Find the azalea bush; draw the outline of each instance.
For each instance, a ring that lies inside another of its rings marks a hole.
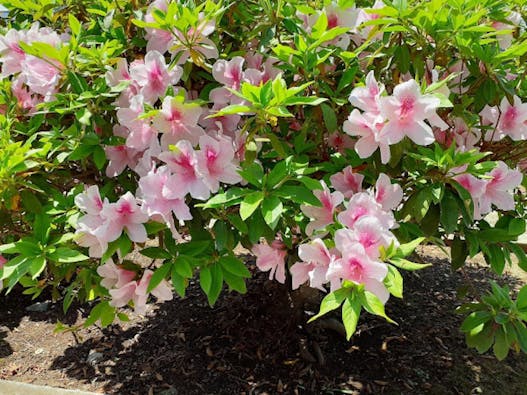
[[[8,293],[18,284],[36,298],[46,289],[68,309],[75,299],[94,304],[85,325],[126,320],[129,306],[143,314],[148,303],[183,297],[191,280],[196,278],[212,306],[225,290],[244,293],[252,275],[244,258],[235,252],[241,245],[256,257],[256,267],[292,291],[309,287],[323,295],[319,313],[303,316],[312,321],[338,308],[349,340],[363,311],[391,320],[384,311],[390,297],[403,298],[403,272],[424,269],[430,264],[412,262],[412,253],[419,244],[431,243],[450,250],[453,270],[461,270],[467,258],[482,253],[491,271],[501,275],[508,264],[527,270],[527,255],[516,239],[525,232],[527,145],[527,46],[524,3],[489,0],[381,1],[166,1],[40,0],[33,2],[9,0],[0,38],[1,88],[0,215],[2,219],[0,283]],[[516,292],[494,282],[490,290],[471,289],[460,308],[468,344],[483,353],[491,348],[500,360],[512,349],[527,352],[527,286]],[[145,259],[132,259],[131,251],[139,251]]]

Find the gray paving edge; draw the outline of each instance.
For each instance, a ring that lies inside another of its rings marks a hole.
[[[101,395],[100,393],[98,394],[77,390],[72,390],[53,387],[43,386],[14,381],[0,380],[0,394],[5,395]]]

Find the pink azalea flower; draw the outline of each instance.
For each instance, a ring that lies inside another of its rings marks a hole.
[[[230,61],[224,60],[217,60],[214,64],[212,68],[212,74],[215,80],[219,82],[227,87],[235,90],[239,90],[241,83],[244,78],[244,74],[242,69],[245,58],[238,56],[234,56]]]
[[[76,224],[75,240],[77,244],[83,247],[87,247],[89,256],[95,258],[101,258],[108,246],[108,241],[104,240],[104,238],[100,238],[99,234],[105,225],[105,220],[98,215],[91,215],[87,214],[79,219]]]
[[[76,195],[74,201],[77,207],[85,212],[90,215],[99,216],[103,208],[103,202],[97,185],[92,185],[85,190],[85,192]],[[106,204],[108,199],[105,199]]]
[[[298,249],[298,255],[302,262],[297,262],[291,266],[290,271],[292,278],[292,289],[296,289],[302,284],[309,280],[310,282],[310,287],[317,288],[323,291],[325,291],[323,284],[327,282],[326,273],[331,262],[337,258],[332,254],[331,254],[321,239],[318,238],[307,244],[301,244]]]
[[[174,38],[171,32],[160,29],[150,28],[145,28],[146,33],[145,37],[147,40],[147,53],[154,50],[163,54],[169,49],[172,44]],[[145,21],[150,23],[155,21],[153,16],[153,12],[157,9],[165,12],[167,11],[168,3],[166,0],[154,0],[149,6],[145,15]]]
[[[375,200],[372,196],[364,192],[359,192],[351,197],[348,206],[346,210],[338,214],[338,218],[339,222],[351,229],[353,229],[356,222],[360,219],[366,216],[369,216],[377,218],[384,229],[391,229],[396,225],[393,213],[384,211],[383,207],[378,203]]]
[[[397,143],[407,136],[417,144],[422,145],[428,145],[434,142],[435,140],[431,127],[423,121],[434,114],[440,103],[439,99],[431,95],[422,95],[419,86],[414,79],[398,84],[394,89],[392,96],[380,98],[379,106],[381,114],[388,121],[382,129],[380,134],[382,139],[386,139],[389,144],[393,144]]]
[[[354,173],[351,166],[348,166],[342,171],[331,176],[330,179],[331,184],[334,189],[342,193],[344,197],[348,199],[354,194],[362,190],[362,184],[364,177],[363,175],[358,173]]]
[[[402,200],[403,196],[403,192],[401,186],[398,184],[392,184],[389,177],[385,173],[380,173],[377,181],[375,187],[375,200],[382,206],[385,211],[393,210],[399,205]]]
[[[161,143],[163,147],[167,147],[171,144],[175,144],[181,140],[189,140],[194,146],[198,143],[200,138],[204,133],[203,129],[197,125],[203,110],[198,104],[192,103],[184,103],[184,98],[181,96],[172,97],[167,95],[163,101],[161,112],[153,118],[153,123],[154,127],[164,134],[161,139]]]
[[[174,222],[173,213],[179,221],[188,220],[193,219],[189,209],[183,197],[174,198],[167,195],[166,190],[170,176],[170,171],[166,166],[162,166],[156,169],[152,169],[147,175],[140,178],[137,194],[142,200],[142,209],[152,220],[166,223],[171,230],[175,238],[182,238],[177,231]]]
[[[386,264],[372,260],[366,253],[365,249],[361,244],[357,243],[350,244],[346,242],[342,245],[340,239],[335,239],[336,247],[342,254],[342,258],[335,260],[328,268],[327,276],[329,279],[348,280],[358,284],[364,284],[366,290],[376,295],[383,304],[389,299],[389,293],[383,282],[388,272],[388,269]]]
[[[514,210],[515,206],[514,199],[512,191],[521,184],[523,176],[519,170],[515,169],[510,169],[504,162],[499,161],[496,168],[493,169],[488,175],[490,179],[486,181],[484,191],[480,199],[482,215],[491,211],[491,204],[494,204],[498,209],[505,210]]]
[[[26,77],[19,75],[18,77],[12,80],[11,88],[13,95],[17,98],[19,106],[24,110],[28,111],[30,114],[34,112],[36,105],[43,101],[41,97],[39,100],[39,96],[29,91],[27,86],[24,83]]]
[[[109,293],[111,297],[110,306],[117,307],[123,307],[127,305],[130,301],[134,299],[136,290],[138,285],[137,281],[131,281],[119,287],[109,290]],[[140,309],[145,306],[139,306]]]
[[[151,146],[154,140],[157,140],[157,130],[151,126],[149,119],[143,119],[139,118],[144,114],[144,97],[140,94],[134,96],[130,101],[128,108],[119,108],[117,111],[117,117],[120,124],[128,129],[128,133],[118,134],[122,137],[126,137],[126,145],[137,150],[144,150]],[[114,134],[118,135],[115,128],[114,126]]]
[[[287,251],[283,249],[283,244],[276,240],[270,245],[260,243],[254,246],[251,251],[256,257],[256,265],[260,271],[270,271],[269,280],[274,278],[281,283],[285,283],[285,258],[287,254]]]
[[[348,136],[338,131],[334,131],[331,135],[328,136],[328,145],[340,153],[345,154],[346,149],[353,149],[355,145],[355,141],[354,141]]]
[[[223,136],[218,140],[206,135],[202,135],[199,140],[200,150],[196,153],[197,157],[199,171],[203,178],[204,183],[208,186],[211,192],[214,193],[218,191],[220,182],[233,185],[243,180],[237,171],[238,169],[234,162],[234,151],[232,141],[229,137]]]
[[[105,77],[108,86],[112,87],[116,86],[123,81],[127,81],[131,80],[128,68],[128,63],[126,58],[119,58],[117,61],[116,69],[106,72]]]
[[[130,67],[130,75],[132,79],[136,81],[141,88],[141,92],[145,101],[151,104],[155,103],[159,97],[164,95],[169,85],[177,84],[183,72],[180,66],[176,66],[173,70],[169,70],[164,57],[157,51],[149,51],[144,58],[144,64],[132,64]]]
[[[133,168],[137,164],[138,158],[140,154],[137,150],[130,148],[126,145],[120,145],[118,146],[106,146],[104,149],[106,156],[109,161],[109,163],[106,169],[106,175],[109,177],[115,177],[123,172],[126,167]]]
[[[0,36],[0,62],[2,62],[2,70],[0,75],[7,76],[19,73],[22,69],[21,65],[25,58],[26,54],[21,48],[19,42],[26,42],[26,32],[13,29],[10,29],[4,36]]]
[[[468,127],[462,118],[458,117],[454,119],[453,134],[454,141],[456,142],[456,150],[463,152],[469,151],[475,148],[479,142],[481,138],[481,132],[477,129],[472,129]]]
[[[145,242],[147,239],[147,234],[144,225],[148,220],[148,215],[142,212],[138,205],[135,197],[129,191],[125,195],[121,196],[119,200],[115,203],[110,203],[104,206],[101,212],[102,217],[108,220],[107,224],[99,230],[97,232],[98,237],[108,242],[116,240],[121,234],[124,228],[131,241],[138,242]]]
[[[386,138],[383,138],[380,133],[383,127],[382,119],[369,113],[362,114],[355,108],[344,123],[343,130],[348,134],[352,136],[358,136],[359,140],[355,144],[354,148],[360,158],[368,158],[375,152],[377,148],[380,148],[381,158],[381,162],[384,164],[389,162],[390,158],[390,151],[389,144]]]
[[[97,267],[97,273],[102,277],[101,284],[102,286],[108,289],[116,288],[120,288],[131,281],[135,278],[136,274],[135,272],[123,269],[115,265],[110,258],[104,265]]]
[[[501,115],[498,122],[496,132],[500,140],[505,135],[509,136],[512,140],[519,141],[527,139],[527,103],[522,103],[519,97],[515,95],[513,99],[514,102],[512,106],[508,101],[506,97],[503,98],[500,104]]]
[[[148,296],[147,289],[153,274],[152,271],[147,269],[144,273],[135,290],[134,299],[134,308],[137,314],[144,314],[146,311],[146,303]],[[167,301],[173,299],[173,294],[170,286],[168,282],[163,279],[155,288],[151,290],[151,294],[155,296],[159,301]]]
[[[164,152],[159,155],[159,159],[166,163],[168,167],[175,176],[170,178],[164,188],[164,192],[167,197],[176,198],[183,198],[188,192],[194,198],[202,200],[207,200],[210,196],[210,191],[200,174],[198,168],[198,156],[189,141],[181,140],[175,146],[174,150],[168,152]]]
[[[322,228],[334,222],[334,214],[338,205],[339,205],[343,202],[344,198],[343,194],[338,191],[331,193],[324,181],[321,180],[322,190],[314,190],[313,194],[318,198],[322,205],[322,207],[307,205],[301,205],[300,207],[303,213],[310,218],[313,219],[306,227],[306,234],[311,235],[314,231]]]
[[[377,218],[366,216],[357,221],[354,225],[353,230],[347,229],[339,229],[335,234],[335,241],[338,245],[343,246],[350,245],[358,243],[362,245],[367,255],[372,259],[378,259],[380,256],[380,247],[382,246],[386,248],[393,242],[397,244],[397,240],[392,233],[385,229]]]
[[[185,32],[183,32],[176,30],[173,45],[168,49],[174,58],[178,57],[178,64],[183,64],[190,58],[194,63],[201,64],[204,59],[216,59],[220,56],[218,50],[214,42],[207,37],[215,30],[215,20],[206,20],[203,12],[199,13],[200,23],[194,28],[190,28]]]
[[[45,97],[46,100],[49,100],[57,90],[57,86],[60,80],[62,69],[61,65],[54,61],[41,59],[31,55],[27,55],[21,63],[22,71],[21,75],[24,77],[25,84],[29,87],[31,91],[39,94]]]
[[[350,103],[355,107],[372,114],[377,115],[380,113],[379,106],[379,99],[384,90],[384,85],[377,83],[373,70],[368,73],[366,77],[366,86],[362,87],[357,87],[353,89],[349,97]]]
[[[474,205],[474,219],[481,219],[484,214],[490,212],[490,208],[482,210],[480,206],[480,200],[485,190],[486,185],[486,181],[481,180],[470,174],[466,173],[462,173],[452,177],[456,181],[467,190],[470,194],[472,198]],[[453,172],[461,171],[465,171],[464,167],[459,169],[453,169]]]

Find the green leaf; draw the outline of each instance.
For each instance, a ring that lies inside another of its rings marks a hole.
[[[365,310],[372,314],[380,316],[384,318],[391,323],[396,323],[386,315],[384,305],[375,294],[365,290],[358,294],[360,301]]]
[[[287,98],[285,100],[280,103],[285,106],[300,105],[307,105],[316,106],[327,101],[327,98],[321,98],[313,96],[309,97],[299,96],[295,96]]]
[[[472,313],[466,317],[461,326],[461,331],[466,332],[472,331],[475,328],[487,322],[492,319],[492,314],[488,311],[477,311]]]
[[[401,275],[397,269],[393,265],[388,265],[388,273],[384,280],[384,283],[389,292],[393,295],[398,298],[403,298],[403,279]]]
[[[353,295],[349,295],[344,301],[342,308],[342,319],[346,332],[346,339],[349,341],[351,337],[355,332],[360,315],[361,309],[361,305],[360,300],[356,297],[350,297]]]
[[[200,285],[203,291],[207,294],[210,292],[212,281],[212,276],[211,271],[209,267],[205,267],[200,269]]]
[[[274,191],[273,190],[273,194],[282,198],[286,200],[290,200],[296,203],[301,204],[307,204],[316,206],[320,206],[321,202],[316,197],[311,190],[301,185],[284,185]]]
[[[173,270],[179,275],[184,278],[192,278],[193,274],[193,269],[188,256],[183,255],[179,255],[175,260]]]
[[[109,309],[114,309],[110,306],[108,301],[103,301],[96,305],[91,311],[88,317],[84,323],[84,328],[88,327],[92,325],[102,317],[105,311]]]
[[[502,325],[497,330],[495,336],[495,343],[493,348],[494,354],[499,361],[505,359],[509,352],[509,346],[506,334]]]
[[[441,201],[440,206],[441,213],[440,216],[440,221],[447,234],[450,234],[457,230],[457,225],[459,217],[459,210],[457,200],[453,194],[453,193],[446,189],[443,198]]]
[[[461,240],[457,235],[452,241],[451,250],[451,263],[454,270],[458,269],[464,265],[469,253],[466,242],[465,240]]]
[[[518,293],[516,300],[516,307],[520,310],[527,310],[527,285],[524,285],[520,290]]]
[[[489,254],[484,255],[490,260],[490,265],[494,272],[500,275],[502,274],[505,267],[505,256],[503,251],[501,247],[496,244],[488,244],[488,250]]]
[[[150,292],[156,288],[168,275],[172,267],[172,263],[171,262],[167,262],[157,269],[153,273],[147,288],[147,292]]]
[[[422,220],[427,213],[432,202],[433,198],[432,190],[429,188],[425,188],[420,190],[413,193],[408,200],[404,205],[403,209],[401,210],[401,214],[404,220],[407,221],[413,218],[418,222]]]
[[[209,290],[207,294],[208,301],[211,307],[213,306],[217,300],[221,291],[223,284],[223,272],[220,264],[215,264],[210,267],[211,278],[211,282]]]
[[[348,295],[352,292],[352,288],[341,288],[333,292],[332,292],[325,296],[321,303],[319,313],[312,317],[308,322],[309,323],[326,314],[329,312],[339,308]]]
[[[185,293],[188,281],[187,279],[182,276],[179,275],[175,270],[176,265],[173,265],[172,270],[171,279],[172,277],[172,283],[174,288],[180,297],[185,297]]]
[[[154,259],[168,259],[172,257],[172,254],[171,254],[167,251],[159,247],[147,247],[138,252],[147,257]]]
[[[261,203],[264,197],[263,193],[260,191],[255,191],[245,196],[244,200],[241,202],[240,209],[240,216],[242,220],[245,220],[251,216]]]
[[[75,36],[79,36],[79,35],[81,31],[81,25],[79,21],[75,16],[73,13],[68,13],[68,15],[69,25],[72,32]]]
[[[258,188],[262,186],[262,182],[264,175],[263,169],[261,165],[257,163],[252,163],[243,167],[239,172],[242,178],[254,186]]]
[[[424,237],[420,237],[416,239],[415,239],[408,243],[402,244],[396,249],[395,257],[406,257],[412,254],[418,245],[419,246],[426,238]]]
[[[262,216],[271,229],[275,229],[277,225],[283,211],[283,205],[280,199],[273,195],[271,195],[265,198],[264,197],[261,207]]]
[[[233,104],[235,105],[230,105],[225,107],[218,111],[206,117],[208,118],[221,117],[226,115],[241,114],[246,114],[254,112],[254,108],[249,106],[243,105]],[[253,100],[249,100],[253,102],[255,101]]]
[[[242,294],[246,293],[247,289],[246,287],[245,280],[241,277],[235,275],[228,271],[224,270],[223,271],[223,279],[227,284],[230,288]]]
[[[410,271],[414,271],[424,269],[424,268],[432,266],[432,264],[421,264],[410,261],[402,258],[393,257],[389,259],[389,262],[395,266],[403,270]]]
[[[33,279],[31,280],[35,280],[45,268],[47,263],[45,258],[42,256],[38,256],[33,259],[33,260],[31,265],[29,269],[30,274],[32,274],[31,278]]]
[[[527,329],[524,323],[520,321],[517,320],[512,322],[518,343],[521,349],[524,353],[527,353]]]
[[[526,228],[526,224],[524,219],[518,218],[514,218],[509,222],[508,231],[509,235],[514,236],[519,236],[525,233]]]
[[[84,261],[90,258],[76,250],[70,248],[64,247],[59,247],[52,253],[48,254],[48,258],[56,262],[63,263],[71,263]]]
[[[219,259],[220,264],[224,270],[234,275],[239,277],[250,278],[251,274],[243,262],[239,259],[233,256],[224,256]]]
[[[334,110],[329,105],[325,104],[321,104],[320,108],[321,108],[323,116],[324,123],[329,133],[331,133],[337,130],[338,124],[337,118]]]
[[[249,189],[241,188],[233,187],[235,188],[229,188],[226,192],[218,194],[212,197],[205,203],[196,205],[196,207],[211,208],[215,208],[228,207],[235,204],[245,195],[251,191]]]

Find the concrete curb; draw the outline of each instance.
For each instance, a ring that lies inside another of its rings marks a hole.
[[[43,386],[13,381],[0,380],[0,394],[11,395],[102,395],[89,392],[82,391],[76,390],[71,390],[53,387]]]

